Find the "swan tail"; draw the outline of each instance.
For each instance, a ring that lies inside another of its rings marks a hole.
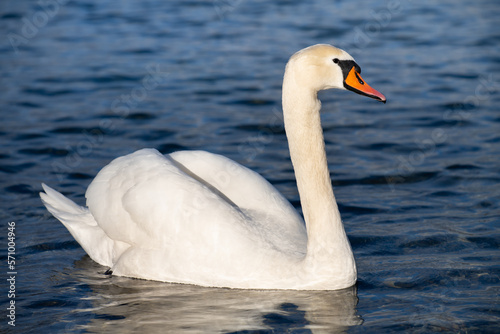
[[[49,212],[63,224],[91,258],[96,262],[102,265],[111,267],[113,258],[114,241],[108,237],[102,229],[98,225],[91,213],[88,209],[78,205],[57,191],[42,183],[44,192],[40,193],[41,200]]]

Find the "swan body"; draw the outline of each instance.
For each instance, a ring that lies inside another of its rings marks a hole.
[[[356,281],[356,268],[353,254],[342,223],[333,192],[327,164],[319,112],[321,104],[317,98],[317,91],[330,88],[349,89],[385,102],[385,97],[362,81],[359,67],[346,52],[328,45],[316,45],[297,52],[287,64],[283,85],[283,106],[285,126],[303,210],[304,219],[298,214],[290,203],[262,176],[225,157],[202,151],[182,151],[164,155],[153,149],[144,149],[116,159],[100,171],[86,191],[87,207],[79,206],[58,192],[43,184],[42,201],[50,212],[61,221],[93,260],[104,266],[110,267],[114,275],[206,286],[251,289],[280,289],[333,290],[352,286]]]

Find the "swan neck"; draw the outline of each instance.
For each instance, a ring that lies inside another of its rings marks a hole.
[[[290,154],[295,174],[308,235],[308,257],[318,254],[330,253],[339,247],[345,247],[347,240],[333,192],[327,161],[320,115],[321,104],[317,97],[317,92],[313,90],[305,90],[285,74],[283,89],[283,105],[285,128],[290,150]]]

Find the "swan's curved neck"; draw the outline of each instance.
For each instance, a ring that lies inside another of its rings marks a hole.
[[[292,162],[294,169],[308,235],[308,243],[307,258],[322,258],[330,256],[348,243],[333,192],[328,168],[320,116],[321,104],[317,97],[317,91],[304,89],[304,85],[299,83],[291,74],[285,73],[283,85],[283,107],[285,127]]]

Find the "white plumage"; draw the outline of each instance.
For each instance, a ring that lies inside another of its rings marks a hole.
[[[225,157],[201,151],[180,151],[165,156],[153,149],[144,149],[116,159],[100,171],[86,192],[87,208],[81,207],[46,185],[41,197],[48,210],[61,221],[93,260],[110,268],[115,275],[163,281],[222,287],[268,289],[338,289],[350,286],[356,282],[356,270],[353,255],[342,225],[330,182],[319,115],[320,104],[316,96],[318,89],[335,88],[344,89],[346,78],[342,68],[331,59],[354,61],[346,52],[327,45],[317,45],[303,50],[294,55],[288,63],[284,79],[283,102],[285,125],[306,224],[287,200],[268,182],[258,174]],[[375,91],[372,97],[385,101],[384,96]]]

